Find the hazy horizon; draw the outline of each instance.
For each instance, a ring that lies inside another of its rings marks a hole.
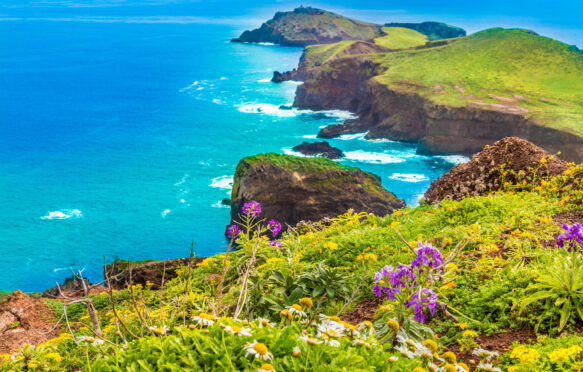
[[[357,19],[376,23],[438,21],[461,27],[470,33],[493,27],[513,27],[529,29],[546,36],[583,48],[583,27],[579,17],[583,10],[583,5],[575,1],[550,2],[536,1],[522,1],[508,2],[500,0],[490,1],[487,5],[458,0],[450,1],[446,4],[423,0],[413,2],[397,1],[389,3],[373,1],[365,3],[349,0],[342,0],[331,3],[323,1],[304,3],[293,1],[281,1],[277,2],[257,1],[247,6],[233,0],[205,1],[175,0],[155,0],[138,2],[133,0],[100,0],[32,1],[9,0],[0,5],[0,21],[35,20],[113,22],[138,23],[192,23],[229,24],[243,29],[257,27],[266,20],[271,18],[276,11],[286,11],[301,5],[321,8]]]

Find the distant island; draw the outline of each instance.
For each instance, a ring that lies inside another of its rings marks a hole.
[[[493,28],[467,36],[463,29],[436,22],[410,23],[387,23],[383,26],[354,20],[316,8],[298,8],[290,12],[280,12],[256,30],[244,32],[235,42],[269,42],[285,45],[306,46],[297,70],[275,74],[274,81],[293,79],[306,82],[298,88],[294,105],[299,108],[348,110],[358,114],[358,119],[325,128],[319,134],[319,138],[331,138],[346,133],[367,132],[367,138],[385,138],[419,143],[419,152],[472,155],[487,145],[507,136],[517,136],[528,140],[568,160],[583,161],[583,58],[579,49],[528,30]]]
[[[376,38],[385,35],[382,25],[364,22],[352,19],[327,11],[310,7],[299,7],[292,11],[284,12],[277,12],[272,19],[262,24],[259,28],[244,32],[237,38],[232,39],[232,42],[266,42],[290,46],[302,46],[331,43],[348,40],[360,40],[371,41]],[[399,27],[410,28],[428,36],[429,40],[436,40],[467,35],[464,29],[436,22],[424,22],[419,24],[413,23],[399,24]]]

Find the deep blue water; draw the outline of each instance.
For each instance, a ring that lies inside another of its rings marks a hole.
[[[104,259],[161,259],[187,256],[192,240],[199,255],[209,255],[226,249],[223,233],[230,211],[218,203],[230,193],[230,179],[240,157],[263,152],[289,152],[291,147],[315,135],[321,127],[347,118],[347,112],[320,113],[280,110],[279,105],[292,103],[296,83],[274,84],[268,81],[273,70],[287,70],[296,66],[302,49],[275,46],[231,44],[227,41],[239,32],[234,26],[204,24],[47,21],[0,21],[0,120],[0,289],[41,290],[70,275],[72,268],[84,268],[89,277],[100,279]],[[432,181],[453,166],[451,158],[416,156],[414,145],[385,141],[370,142],[357,135],[330,141],[348,155],[343,162],[380,175],[384,186],[413,205]]]

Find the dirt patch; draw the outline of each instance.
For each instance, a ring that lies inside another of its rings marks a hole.
[[[466,90],[462,87],[458,85],[454,85],[454,88],[459,92],[463,94],[464,93],[466,93]]]
[[[530,329],[525,329],[493,334],[489,336],[485,335],[479,336],[476,340],[480,347],[489,351],[494,351],[502,354],[510,350],[513,343],[518,342],[522,344],[525,344],[536,340],[536,335],[534,331]],[[479,358],[473,355],[471,351],[460,352],[460,345],[454,345],[447,349],[453,352],[457,355],[458,359],[467,363],[471,368],[473,370],[479,361]],[[476,363],[472,363],[473,360]]]
[[[182,259],[174,259],[162,261],[140,262],[131,262],[131,280],[132,284],[140,284],[144,287],[147,282],[152,283],[152,289],[156,290],[160,289],[163,276],[165,281],[175,278],[178,274],[175,270],[188,265],[188,258]],[[127,287],[130,283],[130,273],[128,261],[116,261],[106,268],[111,279],[111,285],[113,289],[122,289]],[[192,267],[195,268],[197,264],[201,262],[205,257],[196,257],[192,259]]]
[[[434,93],[439,94],[447,94],[447,90],[440,84],[436,84],[438,85],[433,86],[433,89]]]
[[[55,337],[59,334],[59,329],[54,329],[56,319],[53,311],[39,299],[30,297],[20,291],[15,291],[0,303],[0,354],[9,353],[13,353],[21,343],[28,342],[33,345],[37,345]]]
[[[459,96],[458,99],[467,100],[476,100],[479,98],[476,95],[470,94],[471,95]]]
[[[570,225],[574,223],[583,223],[583,209],[569,212],[564,212],[553,216],[553,223],[560,227],[565,223]],[[540,243],[546,248],[557,248],[557,239],[544,240]]]
[[[518,102],[520,100],[515,97],[511,98],[510,98],[499,96],[492,94],[488,94],[488,98],[489,97],[498,101],[504,104],[514,104]]]
[[[366,299],[356,305],[355,309],[345,313],[345,314],[339,317],[346,322],[353,324],[357,324],[365,320],[372,321],[374,317],[374,315],[378,308],[383,302],[382,298],[375,298],[373,299]]]
[[[495,104],[473,101],[468,104],[469,107],[480,108],[478,109],[488,108],[495,111],[509,114],[518,115],[523,115],[529,112],[527,108],[521,107],[513,105],[507,104]]]
[[[545,177],[562,173],[568,168],[565,162],[553,156],[548,152],[528,141],[515,137],[507,137],[486,148],[474,156],[470,162],[456,166],[443,176],[433,182],[424,196],[430,202],[435,203],[447,198],[459,200],[469,196],[474,196],[498,190],[502,187],[504,182],[511,182],[515,184],[536,175],[538,177]],[[546,158],[544,162],[540,162],[542,158]]]

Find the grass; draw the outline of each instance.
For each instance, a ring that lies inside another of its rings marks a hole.
[[[298,32],[298,29],[309,30],[314,28],[325,30],[327,34],[333,35],[342,33],[355,40],[370,40],[381,35],[380,29],[379,25],[358,21],[329,12],[325,11],[321,11],[321,13],[315,14],[310,13],[309,8],[299,8],[292,12],[288,12],[280,19],[284,18],[286,22],[279,22],[279,20],[274,21],[279,23],[277,27],[283,36],[290,40],[308,40],[313,39],[314,35],[311,31],[302,32]]]
[[[385,35],[374,39],[375,44],[382,46],[389,49],[404,49],[424,45],[428,40],[426,36],[414,30],[401,27],[383,27],[382,30],[385,34]]]
[[[320,44],[308,46],[306,47],[302,63],[308,68],[312,68],[316,66],[323,65],[327,62],[333,59],[341,52],[354,42],[352,41],[343,41],[338,43],[328,44]]]
[[[270,164],[279,167],[285,168],[291,171],[299,171],[309,173],[317,173],[342,170],[349,170],[356,171],[358,168],[345,165],[338,163],[326,158],[322,157],[305,158],[274,153],[267,153],[248,157],[241,160],[239,164],[246,163],[250,165],[263,164]]]
[[[456,106],[465,106],[471,101],[500,104],[499,100],[491,98],[488,93],[512,99],[515,94],[526,97],[515,104],[528,109],[528,116],[536,118],[544,125],[569,130],[583,135],[583,59],[579,53],[571,47],[558,41],[537,35],[526,30],[494,28],[486,30],[457,40],[446,45],[432,48],[380,54],[376,56],[377,61],[388,67],[388,71],[374,79],[397,90],[412,90],[438,103]],[[438,93],[434,90],[435,85],[440,85],[446,90]],[[476,97],[468,99],[460,98],[471,95]]]

